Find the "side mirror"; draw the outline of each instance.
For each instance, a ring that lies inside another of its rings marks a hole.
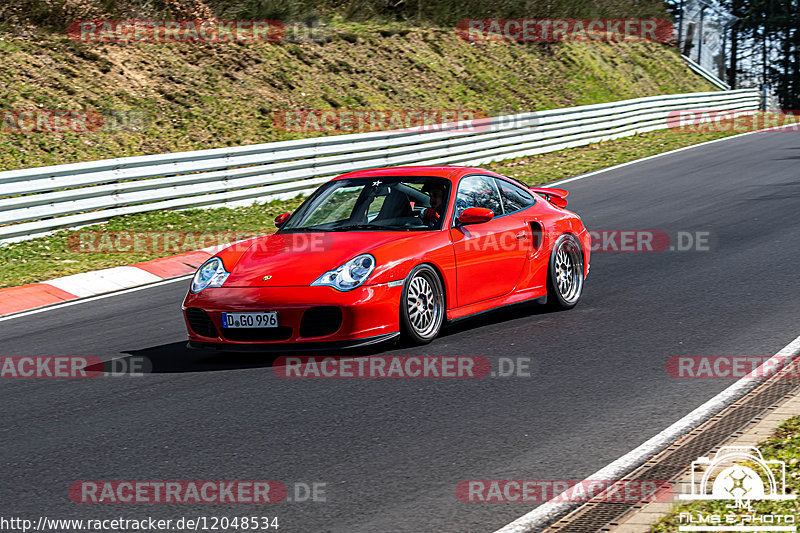
[[[282,213],[275,218],[274,221],[275,226],[279,228],[283,225],[290,216],[292,214],[288,213]]]
[[[459,225],[472,224],[487,222],[494,217],[493,211],[487,208],[473,207],[465,208],[457,220]]]

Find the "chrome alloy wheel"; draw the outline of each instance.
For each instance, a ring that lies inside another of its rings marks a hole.
[[[428,271],[416,273],[409,283],[406,300],[409,323],[419,337],[426,338],[433,336],[437,333],[441,323],[444,311],[444,304],[442,296],[435,291],[433,282]]]
[[[580,249],[572,239],[563,239],[558,243],[558,247],[555,252],[554,270],[555,278],[555,284],[559,294],[566,304],[571,304],[577,301],[581,294],[583,282],[583,257]]]

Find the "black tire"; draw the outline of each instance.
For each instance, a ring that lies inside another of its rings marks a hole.
[[[549,260],[547,282],[547,305],[550,309],[558,311],[570,309],[576,306],[582,294],[584,279],[584,256],[580,241],[574,236],[570,234],[563,234],[557,239],[552,248]]]
[[[400,317],[401,341],[407,345],[421,345],[429,343],[438,336],[446,315],[445,304],[445,293],[441,280],[431,265],[423,264],[414,268],[407,277],[402,293],[400,305]]]

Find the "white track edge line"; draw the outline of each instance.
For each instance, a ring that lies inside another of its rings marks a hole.
[[[706,421],[733,402],[764,382],[766,378],[742,378],[670,426],[626,454],[586,478],[585,482],[592,480],[615,480],[620,479],[674,442]],[[566,500],[567,490],[541,505],[498,530],[494,533],[529,533],[545,527],[559,517],[584,503],[557,500]],[[800,335],[773,356],[760,365],[756,373],[764,369],[766,365],[773,364],[781,359],[797,357],[800,352]]]
[[[11,314],[6,316],[0,317],[0,322],[2,322],[53,310],[111,297],[126,294],[133,292],[189,279],[195,275],[193,274],[186,275],[146,284],[130,288],[98,295],[67,301],[31,310]]]

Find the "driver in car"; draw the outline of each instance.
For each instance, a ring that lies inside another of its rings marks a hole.
[[[421,215],[422,221],[431,226],[435,225],[444,215],[444,205],[445,189],[443,185],[438,183],[427,183],[422,187],[421,191],[429,195],[430,199],[430,206],[423,211]]]

